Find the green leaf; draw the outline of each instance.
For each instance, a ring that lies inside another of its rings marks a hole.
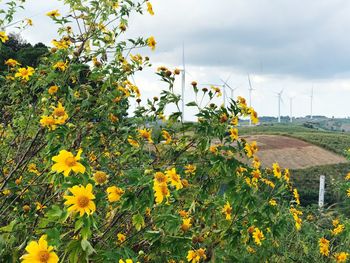
[[[197,106],[197,103],[193,101],[188,103],[187,102],[186,106]]]
[[[17,221],[15,218],[14,220],[10,222],[11,223],[6,226],[0,228],[0,231],[5,232],[12,232],[13,229],[17,222]]]
[[[146,226],[145,225],[144,218],[139,214],[137,214],[133,216],[132,219],[132,223],[135,227],[137,231],[140,231],[142,227]]]
[[[81,242],[81,246],[83,250],[84,251],[88,254],[86,255],[90,255],[94,253],[95,251],[89,241],[85,239],[82,239]]]

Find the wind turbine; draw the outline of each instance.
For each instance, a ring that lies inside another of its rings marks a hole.
[[[249,89],[249,107],[253,106],[252,105],[252,92],[254,89],[253,90],[251,83],[250,76],[248,73],[248,78],[249,86],[248,91]],[[250,127],[252,125],[252,121],[250,117],[249,122]]]
[[[282,97],[283,89],[279,92],[277,92],[278,100],[278,123],[282,122],[281,121],[281,102],[283,102]]]
[[[234,91],[238,89],[236,88],[234,88],[230,87],[228,83],[227,83],[230,77],[225,81],[223,79],[219,79],[224,83],[223,86],[225,90],[225,87],[229,88],[231,92],[231,99],[234,99]],[[225,94],[226,96],[226,91]]]

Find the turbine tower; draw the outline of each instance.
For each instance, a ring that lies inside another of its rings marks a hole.
[[[278,123],[282,122],[281,121],[281,102],[283,101],[282,98],[283,88],[281,91],[277,93],[278,99]]]
[[[233,101],[234,97],[234,91],[238,89],[237,88],[233,88],[227,83],[230,77],[225,81],[223,79],[219,79],[224,83],[223,86],[224,90],[226,86],[228,88],[229,88],[231,92],[231,96],[230,96]],[[226,91],[225,94],[226,96]]]
[[[253,106],[252,105],[252,92],[254,89],[253,90],[251,83],[250,76],[248,73],[249,90],[248,88],[249,92],[249,107]],[[250,127],[252,125],[252,121],[250,117],[249,122]]]
[[[185,53],[184,42],[183,44],[182,57],[183,67],[181,71],[182,73],[182,89],[181,93],[182,101],[182,122],[184,122],[185,104],[185,97],[184,99],[185,93],[185,84],[186,76],[185,59]]]

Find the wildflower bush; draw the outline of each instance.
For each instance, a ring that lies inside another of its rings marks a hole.
[[[281,169],[277,163],[270,169],[262,169],[256,154],[258,148],[255,142],[249,143],[239,137],[238,120],[248,116],[255,124],[258,120],[256,112],[240,97],[226,107],[214,105],[213,99],[222,94],[219,88],[198,90],[196,81],[191,83],[196,100],[186,105],[197,109],[198,122],[192,125],[183,123],[180,110],[164,115],[170,107],[180,109],[181,98],[174,90],[174,82],[180,70],[161,67],[155,72],[164,83],[164,89],[159,96],[143,101],[139,88],[130,81],[135,73],[151,65],[150,59],[134,52],[142,47],[154,49],[157,41],[151,36],[130,39],[126,37],[129,17],[136,14],[154,15],[150,1],[109,0],[89,1],[64,0],[69,12],[61,15],[57,9],[47,14],[57,26],[58,38],[52,41],[52,47],[42,59],[35,69],[13,59],[5,61],[8,69],[0,74],[1,121],[0,182],[0,257],[3,262],[170,262],[234,262],[289,261],[306,254],[311,258],[333,258],[347,252],[334,249],[327,253],[328,239],[321,239],[322,253],[318,253],[318,234],[311,220],[307,222],[308,229],[312,229],[313,239],[308,253],[301,254],[297,242],[303,242],[312,235],[302,236],[303,217],[298,191],[289,183],[289,169]],[[8,25],[23,1],[10,1],[9,8],[2,11],[0,26]],[[0,44],[7,42],[7,32],[0,31]],[[340,233],[343,223],[335,221],[332,226]],[[130,106],[135,100],[138,106],[130,114]],[[203,99],[208,102],[204,107],[199,101]]]

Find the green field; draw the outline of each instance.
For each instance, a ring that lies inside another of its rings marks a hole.
[[[326,185],[325,202],[329,204],[341,203],[345,195],[337,190],[337,185],[350,170],[350,164],[346,163],[345,164],[327,165],[298,170],[292,170],[291,173],[293,182],[300,192],[302,202],[304,205],[317,204],[318,200],[319,176],[324,174],[326,177]],[[314,144],[341,155],[346,156],[346,150],[350,148],[350,133],[335,132],[327,131],[322,131],[315,129],[305,127],[301,125],[291,124],[279,124],[271,125],[272,124],[252,127],[240,127],[240,135],[271,134],[289,136]]]

